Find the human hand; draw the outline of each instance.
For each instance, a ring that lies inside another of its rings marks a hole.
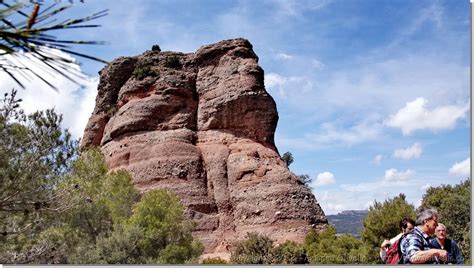
[[[385,249],[386,247],[391,245],[390,241],[388,240],[384,240],[382,244],[381,245],[381,249]]]
[[[436,251],[438,252],[435,254],[439,257],[440,261],[445,262],[447,262],[448,258],[448,254],[446,250],[440,250],[442,249]]]

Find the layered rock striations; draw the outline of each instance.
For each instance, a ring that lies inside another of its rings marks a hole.
[[[187,208],[186,215],[197,223],[194,234],[205,244],[205,253],[227,252],[232,241],[244,238],[247,232],[257,232],[265,234],[278,242],[287,240],[302,241],[308,230],[324,228],[327,223],[327,219],[311,191],[301,183],[280,158],[274,143],[274,134],[278,118],[275,102],[265,90],[263,72],[249,42],[243,39],[233,39],[202,47],[195,53],[184,53],[148,51],[138,57],[123,57],[116,59],[101,71],[95,108],[84,133],[82,147],[99,146],[105,155],[108,166],[112,169],[124,168],[131,172],[136,187],[143,192],[158,188],[165,188],[177,193]]]

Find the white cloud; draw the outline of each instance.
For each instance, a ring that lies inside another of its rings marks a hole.
[[[467,111],[469,111],[469,105],[459,106],[452,105],[439,107],[429,110],[424,107],[427,102],[424,98],[420,97],[408,103],[395,114],[390,116],[385,122],[387,126],[401,129],[404,135],[408,135],[417,130],[429,129],[430,130],[435,131],[454,128],[455,124],[457,120],[465,117]]]
[[[313,84],[311,80],[304,76],[291,76],[287,77],[274,73],[270,73],[265,75],[265,85],[267,90],[277,92],[279,96],[284,98],[291,97],[295,97],[295,91],[299,95],[303,95],[313,90]],[[291,95],[286,92],[292,92]]]
[[[321,130],[314,134],[310,134],[306,136],[312,141],[312,146],[321,145],[333,145],[337,144],[342,145],[350,145],[359,144],[367,141],[376,139],[379,135],[381,130],[379,125],[377,123],[373,123],[365,121],[352,126],[346,127],[342,127],[336,126],[331,123],[325,123],[321,125]]]
[[[286,78],[279,75],[275,73],[270,73],[266,75],[265,76],[265,85],[268,87],[275,87],[280,86],[285,84],[287,80]]]
[[[316,59],[313,59],[311,62],[312,67],[318,70],[321,70],[325,68],[325,64],[320,61]]]
[[[340,184],[341,189],[343,189],[348,192],[357,193],[363,193],[378,192],[378,194],[382,194],[383,196],[387,196],[390,190],[411,185],[413,182],[409,180],[391,180],[393,181],[383,179],[383,180],[378,179],[378,180],[366,182],[361,182],[354,184]],[[389,191],[382,191],[380,190],[385,189]]]
[[[333,184],[336,182],[334,174],[330,173],[332,172],[324,171],[326,172],[319,173],[315,182],[314,181],[314,186],[322,186],[326,185]]]
[[[381,155],[376,155],[372,161],[372,163],[378,166],[379,165],[380,165],[383,158],[383,156]]]
[[[293,58],[294,57],[290,55],[285,53],[279,53],[275,55],[275,58],[282,60],[289,60]]]
[[[76,137],[82,137],[84,130],[91,115],[95,106],[95,99],[97,95],[97,88],[99,81],[99,77],[91,78],[83,88],[82,96],[77,98],[78,104],[76,102],[76,107],[78,108],[74,117],[74,122],[70,122],[72,124],[70,128],[71,133]]]
[[[35,65],[30,65],[38,74],[50,81],[58,88],[58,92],[54,90],[38,78],[33,78],[28,81],[23,81],[26,89],[19,89],[17,96],[23,100],[19,106],[28,114],[36,111],[54,108],[56,112],[63,114],[63,127],[68,128],[73,136],[77,138],[82,136],[85,127],[94,107],[97,90],[98,81],[98,77],[88,77],[84,75],[78,80],[83,86],[77,85],[66,78],[56,74],[51,74],[46,72]],[[0,93],[8,92],[13,88],[18,88],[14,81],[7,76],[4,72],[0,72]],[[55,52],[62,56],[70,58],[68,54],[57,51]],[[78,66],[72,66],[79,72]]]
[[[387,181],[405,181],[412,177],[415,173],[415,172],[409,169],[403,172],[401,170],[400,173],[397,169],[391,168],[393,169],[386,170],[385,173],[384,179]]]
[[[398,149],[394,151],[393,157],[405,160],[414,159],[419,159],[423,151],[422,146],[418,143],[414,143],[412,146],[404,149]]]
[[[280,96],[284,97],[286,96],[285,91],[283,87],[287,81],[287,78],[281,76],[275,73],[270,73],[266,75],[265,76],[265,85],[268,90],[277,90]]]
[[[420,188],[421,191],[422,189],[423,193],[425,191],[432,186],[430,183],[429,183],[422,185]]]
[[[312,70],[313,75],[308,75],[319,90],[315,90],[312,95],[296,96],[289,98],[292,108],[301,113],[311,108],[311,112],[316,112],[321,116],[331,117],[335,114],[362,115],[373,113],[378,113],[388,118],[388,114],[394,114],[409,101],[421,96],[429,96],[432,107],[444,106],[448,104],[465,104],[469,99],[469,74],[470,70],[468,65],[455,64],[435,56],[414,54],[409,56],[394,58],[375,59],[369,56],[363,58],[357,66],[352,66],[342,69],[326,68],[327,76],[321,76]],[[301,63],[299,69],[303,74],[307,65]]]
[[[457,162],[449,169],[449,173],[454,175],[465,176],[469,176],[470,174],[470,157],[459,163]]]
[[[276,6],[276,12],[281,15],[286,16],[301,16],[301,13],[308,10],[316,10],[321,9],[330,4],[334,0],[321,0],[317,1],[309,0],[310,1],[304,0],[276,0],[271,3]]]
[[[324,123],[320,125],[319,130],[309,133],[304,134],[303,137],[290,138],[277,136],[277,141],[280,146],[282,146],[304,150],[317,150],[322,148],[346,146],[351,146],[364,143],[369,141],[373,141],[379,138],[382,131],[381,125],[371,120],[366,120],[351,126],[343,126],[332,123]]]

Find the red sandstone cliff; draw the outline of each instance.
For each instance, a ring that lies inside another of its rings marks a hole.
[[[178,194],[187,208],[186,215],[197,223],[194,234],[205,244],[205,253],[225,252],[232,241],[243,238],[247,232],[257,232],[266,234],[278,242],[289,240],[302,241],[306,233],[312,228],[320,229],[327,224],[327,219],[311,191],[305,187],[281,160],[274,143],[274,134],[278,118],[275,102],[265,89],[263,71],[258,65],[258,59],[248,41],[243,39],[233,39],[202,47],[195,53],[185,54],[181,53],[148,51],[139,56],[118,58],[102,70],[95,107],[84,133],[82,147],[95,145],[101,148],[111,169],[124,168],[130,171],[137,188],[142,191],[158,188],[166,188]]]

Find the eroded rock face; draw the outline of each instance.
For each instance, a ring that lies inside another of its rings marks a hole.
[[[273,140],[278,117],[274,100],[265,90],[263,72],[249,42],[243,39],[233,39],[202,47],[195,53],[186,54],[170,52],[158,52],[148,51],[137,57],[116,59],[102,71],[95,108],[84,133],[82,147],[99,146],[105,155],[108,166],[112,169],[125,168],[131,172],[136,186],[142,192],[158,188],[166,188],[178,194],[187,208],[186,215],[197,223],[194,235],[205,244],[205,253],[228,252],[230,244],[236,240],[244,238],[247,232],[259,232],[267,235],[278,243],[290,239],[301,243],[308,230],[324,228],[327,223],[327,219],[312,193],[290,172],[278,153]]]

